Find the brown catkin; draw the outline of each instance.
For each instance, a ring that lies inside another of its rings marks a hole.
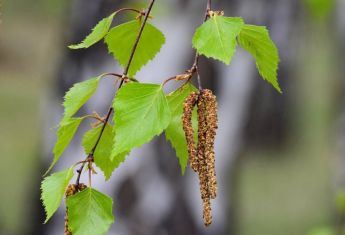
[[[210,197],[213,199],[217,196],[217,184],[215,166],[215,157],[214,144],[217,127],[218,128],[217,105],[216,99],[215,95],[213,95],[212,91],[205,89],[203,92],[203,97],[207,105],[205,105],[206,109],[206,115],[207,129],[206,134],[205,155],[207,167],[208,183]]]
[[[205,226],[211,225],[212,220],[212,214],[210,202],[210,192],[209,188],[208,169],[205,152],[206,148],[206,135],[208,129],[206,119],[206,108],[207,104],[202,90],[199,96],[197,104],[198,110],[198,141],[197,154],[198,166],[199,164],[198,170],[201,196],[203,203],[203,217]]]
[[[183,129],[185,133],[190,161],[191,168],[199,174],[200,191],[203,204],[203,218],[205,226],[209,226],[212,222],[212,218],[211,199],[216,198],[217,192],[217,184],[215,166],[215,158],[214,143],[216,134],[216,130],[218,127],[217,106],[216,97],[210,90],[204,89],[198,94],[194,92],[187,97],[184,103],[182,120],[183,122]],[[192,125],[192,112],[195,105],[197,105],[198,123],[198,141],[197,148],[195,148],[194,137],[194,133]]]
[[[192,115],[194,106],[195,106],[198,99],[198,94],[194,92],[193,92],[185,99],[183,107],[183,113],[182,118],[183,128],[186,138],[187,143],[187,147],[189,155],[191,168],[196,172],[198,168],[197,153],[194,140],[194,133],[192,123]]]
[[[208,185],[207,172],[207,166],[204,160],[202,163],[202,164],[199,169],[199,174],[200,188],[201,196],[203,204],[203,218],[205,226],[207,226],[211,224],[212,222],[212,213],[210,201],[210,197]]]
[[[199,163],[199,168],[200,168],[204,165],[205,157],[206,137],[207,126],[206,119],[206,105],[205,101],[203,97],[203,93],[201,92],[198,98],[197,106],[198,120],[198,138],[197,155],[197,159]],[[199,173],[203,171],[200,169]]]
[[[65,196],[66,198],[75,194],[79,191],[82,191],[88,187],[85,184],[81,183],[77,186],[76,184],[72,184],[68,185],[67,189],[65,193]],[[66,211],[64,227],[64,235],[72,235],[72,233],[68,228],[68,209],[66,206]]]
[[[210,198],[206,198],[204,199],[203,200],[203,218],[205,226],[209,226],[212,222],[212,212],[211,207]]]

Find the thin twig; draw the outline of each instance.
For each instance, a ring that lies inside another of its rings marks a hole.
[[[140,39],[147,21],[149,17],[150,13],[155,2],[155,0],[151,0],[150,4],[145,13],[145,17],[143,22],[142,23],[138,34],[136,38],[134,46],[133,45],[132,50],[127,64],[124,70],[120,84],[119,88],[121,88],[125,80],[128,76],[128,72],[132,62],[136,50]]]
[[[102,127],[100,134],[99,134],[95,144],[91,151],[86,159],[85,163],[84,161],[83,163],[77,171],[78,175],[76,182],[77,187],[79,184],[81,174],[85,166],[85,164],[93,161],[93,156],[96,149],[103,133],[106,126],[113,110],[113,109],[111,106],[104,121]]]
[[[89,179],[89,185],[90,189],[92,185],[92,180],[91,182],[92,178],[91,175],[92,177],[92,168],[90,167],[90,163],[89,165],[88,173]]]
[[[194,62],[192,67],[194,67],[196,69],[197,79],[199,91],[201,91],[202,88],[200,76],[198,66],[199,60],[199,56],[200,56],[196,50],[196,52]],[[204,21],[202,22],[206,22],[209,17],[209,13],[211,10],[211,0],[209,0],[207,1],[207,5],[206,7]]]
[[[103,75],[105,76],[109,75],[114,76],[120,78],[123,76],[121,74],[113,73],[107,73]]]
[[[96,115],[86,115],[80,118],[91,118],[97,120],[101,122],[104,122],[104,120],[100,118],[95,116]]]
[[[92,156],[93,158],[93,155],[97,147],[100,140],[101,136],[103,133],[107,123],[108,123],[110,117],[113,110],[112,106],[109,110],[107,115],[104,121],[100,134],[98,137],[96,142],[94,146],[91,151]]]
[[[78,175],[77,176],[76,182],[77,190],[79,190],[79,186],[81,174],[85,166],[85,164],[91,161],[93,161],[93,156],[92,156],[89,154],[86,159],[77,171]]]
[[[199,60],[199,56],[200,56],[196,50],[196,52],[194,57],[194,61],[191,68],[184,73],[190,75],[186,78],[187,80],[184,84],[184,85],[188,83],[192,78],[195,73],[197,74],[197,80],[199,91],[203,90],[202,89],[201,80],[198,66]],[[207,4],[205,12],[205,16],[203,22],[206,22],[209,17],[209,13],[211,10],[211,0],[207,0]],[[170,77],[164,80],[163,85],[163,86],[170,81],[175,79],[176,80],[180,80],[176,78],[181,75],[175,75],[177,76]]]
[[[130,67],[140,39],[142,35],[143,30],[149,17],[150,13],[155,2],[155,0],[151,0],[151,1],[145,13],[145,17],[143,22],[142,23],[134,45],[131,51],[130,57],[126,67],[123,73],[123,75],[120,75],[122,79],[118,89],[120,89],[128,75],[127,76]],[[80,181],[81,174],[84,168],[86,163],[94,162],[93,161],[94,153],[102,136],[107,123],[113,111],[112,105],[110,105],[107,115],[105,119],[100,133],[95,144],[87,158],[85,158],[89,161],[84,162],[77,171],[78,175],[77,176],[76,184],[78,190],[78,188]],[[118,74],[112,73],[108,75],[111,75],[118,76]]]
[[[200,92],[202,89],[201,80],[198,68],[198,66],[196,66],[196,70],[197,78],[198,88]]]
[[[142,23],[138,34],[134,45],[132,48],[132,50],[128,61],[127,66],[126,66],[123,74],[126,76],[128,75],[128,72],[134,56],[136,50],[140,39],[143,32],[145,26],[150,13],[155,2],[155,0],[151,0],[150,4],[148,8],[145,13],[145,17],[143,22]]]
[[[164,81],[162,84],[162,86],[164,86],[170,81],[175,80],[177,76],[173,76],[173,77],[168,78],[165,80]]]
[[[84,160],[80,161],[74,164],[74,166],[76,166],[80,164],[88,162],[88,160]]]

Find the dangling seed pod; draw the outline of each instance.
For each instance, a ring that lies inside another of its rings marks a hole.
[[[191,168],[196,172],[198,168],[197,153],[195,146],[194,137],[194,133],[192,123],[192,115],[194,106],[195,106],[198,99],[198,94],[194,92],[192,92],[186,99],[183,106],[183,115],[182,117],[183,129],[185,133],[187,143],[187,147],[189,155]]]
[[[71,196],[75,194],[79,191],[82,191],[88,187],[85,184],[81,183],[77,186],[76,184],[72,184],[68,185],[67,189],[65,193],[66,200],[69,196]],[[72,232],[69,230],[68,225],[68,209],[66,206],[66,211],[64,227],[64,235],[72,235]]]
[[[217,185],[215,167],[215,160],[214,143],[216,132],[218,119],[217,116],[217,105],[216,98],[209,89],[205,89],[200,91],[199,95],[193,92],[185,101],[184,105],[183,122],[183,128],[185,132],[187,142],[191,168],[198,173],[199,177],[200,189],[203,206],[203,218],[205,226],[212,224],[212,213],[210,200],[215,198],[217,193]],[[192,111],[195,104],[197,104],[198,122],[198,144],[195,148],[194,139],[194,132],[192,126]]]

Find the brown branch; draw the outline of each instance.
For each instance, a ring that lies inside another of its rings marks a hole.
[[[145,16],[144,20],[141,25],[140,29],[136,38],[135,43],[132,48],[129,60],[121,77],[122,79],[118,89],[120,89],[128,75],[127,75],[133,59],[135,53],[144,28],[148,19],[153,6],[155,2],[155,0],[151,0],[151,1],[145,13],[140,12],[140,14],[144,14]],[[77,176],[76,184],[78,190],[78,184],[79,186],[81,174],[84,168],[86,163],[91,163],[94,161],[93,156],[96,149],[103,134],[105,128],[113,111],[112,105],[110,105],[107,115],[105,119],[100,133],[94,146],[86,159],[87,161],[84,162],[77,171],[78,175]],[[124,8],[119,10],[132,10],[134,9],[128,8]],[[109,75],[119,76],[118,75],[118,74],[110,73]]]

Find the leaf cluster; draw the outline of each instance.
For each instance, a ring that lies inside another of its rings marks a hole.
[[[46,173],[47,174],[59,160],[72,140],[80,125],[87,118],[97,118],[99,123],[84,134],[82,145],[87,156],[91,156],[93,163],[103,172],[106,181],[110,178],[116,168],[122,163],[133,148],[137,148],[150,141],[156,136],[165,133],[166,138],[175,150],[181,167],[182,174],[184,174],[187,166],[188,158],[187,144],[182,126],[183,101],[192,93],[198,90],[191,83],[187,82],[178,89],[166,95],[162,84],[147,84],[138,82],[134,77],[140,69],[156,56],[165,42],[165,35],[151,23],[145,23],[139,42],[137,37],[142,25],[141,15],[134,20],[110,28],[117,12],[101,20],[81,43],[69,46],[72,49],[78,49],[87,48],[104,39],[109,52],[119,64],[125,68],[129,63],[129,59],[133,56],[131,65],[128,71],[121,79],[129,78],[117,92],[112,104],[113,118],[109,123],[98,116],[90,115],[79,117],[75,116],[83,105],[89,100],[96,91],[102,78],[110,74],[104,74],[75,84],[65,95],[63,104],[64,114],[57,131],[57,140],[53,151],[54,159]],[[218,12],[209,12],[209,19],[198,28],[193,37],[192,44],[198,54],[230,64],[238,44],[247,51],[256,59],[256,65],[261,76],[281,92],[277,78],[277,72],[279,60],[278,51],[265,27],[245,24],[241,17],[226,17]],[[67,198],[67,203],[69,219],[69,227],[73,234],[105,234],[114,220],[112,213],[112,199],[90,187]],[[42,199],[47,215],[46,222],[50,219],[61,203],[66,189],[74,174],[73,166],[68,169],[58,172],[46,177],[42,182]],[[193,72],[189,71],[187,78],[191,78]],[[134,54],[132,46],[137,43]],[[195,114],[192,122],[197,123]]]

